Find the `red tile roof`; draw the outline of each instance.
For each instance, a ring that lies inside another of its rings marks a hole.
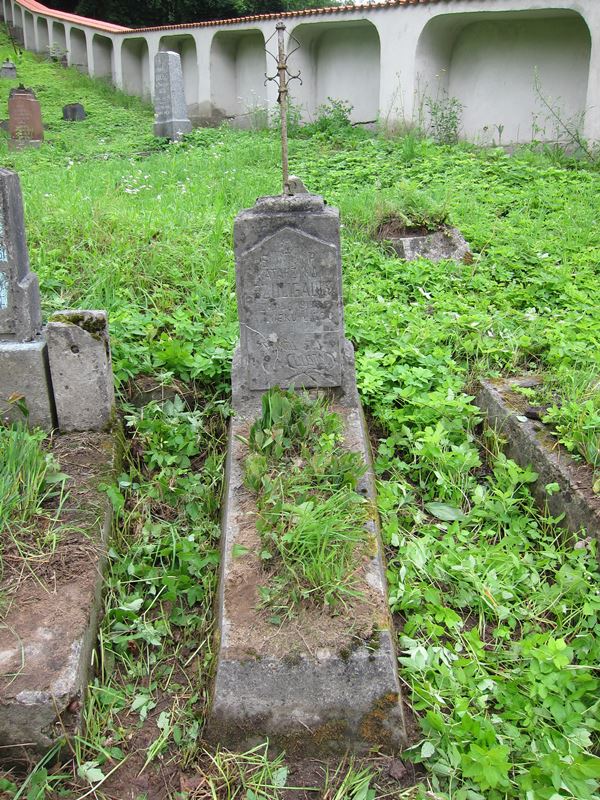
[[[56,10],[45,6],[35,0],[17,0],[17,4],[30,11],[58,19],[79,24],[112,33],[137,33],[168,30],[178,30],[190,28],[221,26],[276,19],[318,15],[334,15],[369,10],[432,4],[447,0],[384,0],[361,5],[343,5],[278,13],[272,13],[252,15],[236,18],[205,21],[150,27],[130,28],[73,14]]]

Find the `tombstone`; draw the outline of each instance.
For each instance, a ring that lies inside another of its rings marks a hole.
[[[212,700],[205,737],[231,749],[247,749],[266,737],[274,748],[319,757],[350,750],[363,755],[375,747],[392,753],[406,745],[406,735],[394,642],[395,636],[387,605],[385,576],[376,514],[366,525],[372,535],[373,553],[357,568],[362,592],[369,595],[367,619],[357,624],[351,607],[336,622],[305,610],[274,629],[260,603],[259,588],[265,580],[252,496],[244,485],[245,436],[259,412],[263,392],[274,385],[310,391],[327,390],[344,425],[344,441],[364,459],[368,471],[357,488],[375,505],[375,490],[367,433],[356,389],[353,348],[344,335],[339,224],[339,211],[325,205],[322,197],[302,192],[296,195],[260,198],[252,209],[242,211],[235,220],[234,237],[240,342],[235,354],[232,372],[234,416],[231,423],[222,529],[222,567],[218,606],[217,661]],[[374,648],[369,645],[371,634],[378,640]]]
[[[13,79],[13,80],[17,78],[16,65],[11,61],[7,58],[2,64],[0,68],[0,78]]]
[[[17,88],[10,90],[8,103],[9,117],[9,148],[14,149],[30,146],[39,147],[44,137],[40,106],[33,90],[25,88],[22,84]]]
[[[344,339],[339,228],[339,211],[325,205],[321,197],[304,193],[293,196],[259,198],[254,208],[241,212],[235,222],[234,237],[238,307],[240,322],[240,344],[234,360],[232,383],[234,406],[241,409],[249,404],[258,407],[263,390],[276,385],[285,388],[336,388],[340,399],[356,403],[353,353],[352,346]]]
[[[59,431],[67,433],[81,431],[105,431],[110,428],[114,413],[114,388],[106,311],[82,310],[57,312],[51,316],[46,327],[46,333],[53,390]]]
[[[79,103],[73,103],[63,106],[63,120],[68,121],[81,121],[86,119],[86,115],[85,110],[83,105]]]
[[[158,137],[165,137],[174,141],[181,139],[182,134],[189,132],[192,128],[187,112],[187,107],[185,98],[183,76],[180,57],[178,53],[170,51],[159,51],[154,58],[155,80],[155,96],[154,100],[155,112],[154,135]]]
[[[0,416],[4,419],[17,419],[21,417],[18,407],[10,401],[22,397],[29,411],[28,423],[50,430],[55,426],[55,414],[48,363],[47,347],[42,335],[42,326],[39,290],[37,276],[30,271],[25,233],[22,198],[18,175],[0,167]]]

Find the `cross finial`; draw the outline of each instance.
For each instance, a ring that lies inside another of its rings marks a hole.
[[[287,131],[288,89],[289,81],[296,79],[301,81],[299,72],[293,75],[289,70],[287,63],[289,56],[298,49],[299,45],[289,53],[285,53],[285,35],[286,27],[283,22],[277,22],[276,31],[267,41],[266,45],[273,36],[277,35],[277,57],[266,48],[266,52],[274,58],[277,63],[277,75],[266,76],[267,81],[272,80],[278,81],[278,101],[280,109],[283,192],[284,196],[292,193],[290,189],[289,180],[288,146]],[[294,37],[289,37],[295,41]]]

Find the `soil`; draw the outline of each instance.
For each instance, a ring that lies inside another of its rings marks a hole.
[[[383,241],[407,237],[427,236],[440,230],[444,230],[446,226],[442,225],[431,228],[424,226],[406,226],[402,220],[398,219],[390,219],[381,223],[378,228],[375,237],[377,241]]]
[[[230,560],[227,566],[227,577],[224,592],[227,622],[227,655],[234,658],[270,656],[277,658],[289,658],[302,652],[314,656],[322,647],[330,652],[342,652],[372,639],[380,628],[390,626],[385,596],[367,581],[374,550],[379,547],[374,537],[371,553],[365,554],[357,565],[354,577],[358,597],[348,600],[340,609],[337,615],[313,605],[302,607],[278,626],[268,622],[274,612],[260,608],[259,588],[268,585],[271,576],[260,558],[260,536],[256,528],[257,515],[255,497],[242,483],[243,465],[248,452],[246,445],[234,437],[231,480],[235,482],[235,496],[230,524],[235,533],[235,544],[244,547],[248,552]],[[346,421],[345,445],[350,450],[362,450],[361,442],[352,438],[352,428],[348,423],[348,409],[333,407]],[[377,510],[373,504],[371,517],[378,530]],[[248,434],[248,426],[235,431],[244,439]]]

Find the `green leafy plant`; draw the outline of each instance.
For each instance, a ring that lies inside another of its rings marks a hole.
[[[355,490],[364,468],[360,454],[342,450],[342,422],[338,415],[329,411],[325,396],[314,400],[275,387],[263,395],[261,417],[252,425],[247,442],[250,452],[245,461],[245,483],[257,495],[258,527],[262,545],[261,558],[270,565],[272,572],[269,585],[261,590],[262,599],[267,605],[290,611],[297,605],[308,601],[334,609],[342,601],[356,595],[354,574],[368,538],[364,525],[367,518],[364,499]]]
[[[449,96],[447,91],[443,90],[435,98],[431,97],[426,98],[425,105],[429,115],[429,127],[433,138],[436,143],[444,145],[454,144],[458,142],[463,106],[457,98]]]

